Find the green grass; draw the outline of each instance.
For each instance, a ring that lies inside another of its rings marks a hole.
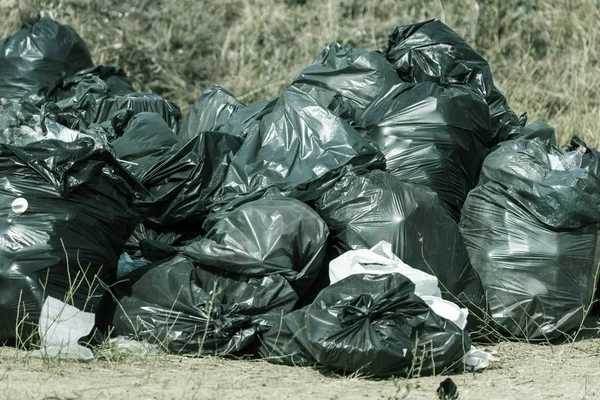
[[[596,84],[600,71],[600,5],[597,0],[444,0],[426,0],[418,2],[403,0],[137,0],[127,2],[111,0],[0,0],[1,14],[0,35],[4,37],[18,28],[21,22],[43,10],[64,23],[72,25],[88,43],[96,63],[118,62],[133,77],[138,89],[157,93],[179,103],[184,113],[204,89],[213,82],[224,86],[246,102],[276,97],[301,68],[311,63],[323,46],[332,41],[369,49],[383,48],[394,26],[437,17],[457,31],[490,62],[497,84],[518,114],[527,111],[531,121],[541,119],[556,127],[559,141],[565,143],[574,132],[596,147],[600,144],[600,138],[597,134],[597,117],[600,113],[600,85]]]

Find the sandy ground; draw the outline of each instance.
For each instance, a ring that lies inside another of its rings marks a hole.
[[[389,380],[379,381],[356,378],[327,376],[312,368],[275,366],[264,361],[230,360],[213,358],[195,359],[170,356],[135,356],[110,353],[88,363],[34,359],[26,356],[12,348],[0,348],[0,399],[43,399],[47,400],[106,399],[304,399],[436,399],[435,389],[445,377],[440,376],[406,380]],[[600,398],[600,340],[597,326],[585,333],[588,338],[564,345],[534,345],[522,343],[503,343],[486,347],[498,351],[501,359],[484,372],[451,376],[459,389],[460,399],[587,399]]]

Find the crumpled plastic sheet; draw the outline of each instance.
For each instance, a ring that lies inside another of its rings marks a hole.
[[[90,334],[95,325],[95,313],[84,312],[75,307],[50,296],[46,298],[43,304],[38,325],[38,332],[40,340],[40,349],[31,351],[27,354],[34,357],[68,359],[89,360],[94,357],[92,350],[79,344],[78,341],[82,338]]]

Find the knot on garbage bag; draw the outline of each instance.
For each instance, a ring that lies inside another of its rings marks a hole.
[[[378,307],[373,308],[374,300],[370,294],[362,294],[356,298],[350,303],[344,306],[339,316],[342,326],[348,326],[353,324],[360,320],[376,318],[380,313],[378,312]]]

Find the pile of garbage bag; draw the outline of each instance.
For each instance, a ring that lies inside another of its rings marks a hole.
[[[331,43],[275,98],[246,105],[218,84],[208,87],[183,118],[179,105],[154,93],[135,92],[135,84],[118,65],[94,65],[84,41],[72,29],[49,18],[37,18],[3,41],[0,56],[0,299],[0,342],[39,347],[35,354],[91,359],[93,351],[80,345],[83,335],[91,345],[105,340],[118,346],[187,355],[253,355],[275,363],[316,366],[369,377],[414,376],[485,369],[494,358],[473,346],[474,341],[495,336],[532,340],[553,340],[581,324],[592,302],[598,270],[598,228],[600,221],[600,154],[576,137],[564,148],[556,147],[553,128],[539,121],[527,125],[526,113],[518,118],[494,84],[488,63],[449,27],[435,20],[395,28],[384,51],[371,51]]]

